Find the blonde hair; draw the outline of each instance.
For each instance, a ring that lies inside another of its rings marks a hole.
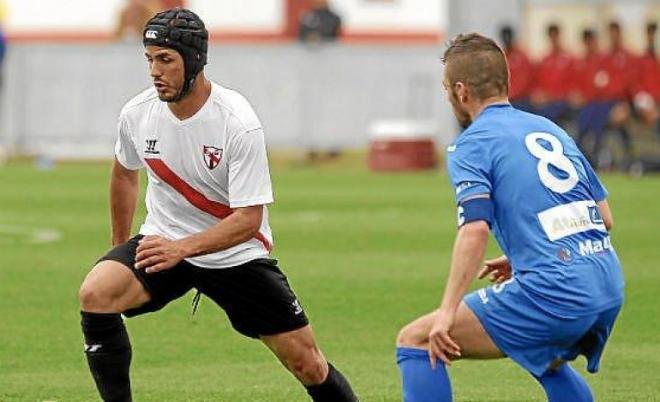
[[[478,33],[460,34],[450,41],[442,59],[443,64],[445,64],[448,83],[451,87],[458,82],[462,82],[467,85],[478,99],[483,100],[498,96],[507,96],[509,88],[509,72],[505,54],[494,40]]]

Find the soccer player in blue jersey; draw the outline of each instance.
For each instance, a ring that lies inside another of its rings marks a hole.
[[[403,381],[404,402],[444,402],[452,400],[451,386],[445,367],[458,358],[483,359],[509,357],[529,372],[542,386],[550,402],[586,402],[594,399],[587,383],[568,363],[580,355],[586,355],[588,372],[597,372],[603,350],[623,301],[623,280],[620,265],[608,233],[612,226],[612,216],[606,200],[607,192],[591,167],[566,132],[545,118],[517,110],[507,100],[509,76],[504,54],[492,39],[474,33],[458,35],[450,44],[444,55],[445,72],[444,83],[456,117],[465,130],[447,150],[449,174],[455,191],[458,211],[458,229],[447,283],[440,307],[403,328],[398,336],[397,358]],[[506,255],[490,261],[479,271],[486,248],[490,230]],[[488,276],[495,285],[465,295],[476,275],[482,278]]]

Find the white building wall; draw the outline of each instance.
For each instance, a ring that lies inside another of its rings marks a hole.
[[[6,29],[10,32],[39,31],[41,32],[50,30],[65,31],[110,31],[114,29],[119,11],[125,0],[6,0],[8,15]]]
[[[401,0],[397,1],[379,0],[332,0],[332,4],[344,18],[345,28],[350,31],[367,31],[371,30],[378,31],[390,30],[401,31],[446,31],[447,19],[447,0]]]
[[[285,16],[284,0],[188,0],[188,6],[203,18],[209,30],[252,31],[279,32],[283,29]]]
[[[113,31],[119,11],[127,0],[6,0],[9,12],[7,26],[7,32],[55,31],[108,32]],[[363,32],[368,31],[382,32],[390,30],[397,31],[430,32],[438,31],[445,32],[448,21],[447,14],[447,5],[449,0],[332,0],[331,4],[343,17],[346,30]],[[280,32],[285,22],[285,0],[189,0],[188,5],[205,19],[210,30],[214,30]]]

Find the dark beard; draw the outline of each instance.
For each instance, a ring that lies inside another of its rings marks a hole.
[[[468,114],[464,114],[460,111],[458,106],[459,104],[458,97],[453,90],[451,93],[451,98],[450,102],[454,110],[454,114],[457,121],[460,127],[467,129],[471,125],[472,121]]]
[[[175,100],[177,95],[166,95],[160,96],[159,94],[159,98],[161,101],[170,103],[171,102]]]
[[[455,111],[455,116],[457,121],[459,125],[462,129],[466,129],[472,124],[472,120],[468,114],[458,114],[461,112]]]

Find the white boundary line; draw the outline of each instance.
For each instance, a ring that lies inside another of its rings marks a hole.
[[[31,228],[19,226],[5,225],[0,225],[0,239],[5,235],[12,237],[17,237],[22,240],[23,239],[27,240],[28,243],[35,244],[42,244],[56,242],[62,240],[63,236],[62,232],[53,228]]]

